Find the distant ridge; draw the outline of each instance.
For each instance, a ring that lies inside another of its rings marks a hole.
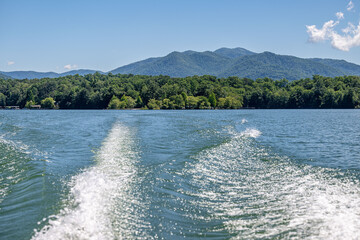
[[[62,73],[48,72],[25,71],[20,71],[4,72],[0,72],[0,78],[4,78],[25,79],[32,79],[39,78],[37,79],[44,78],[53,78],[70,75],[74,75],[78,74],[80,75],[93,74],[96,72],[104,73],[103,72],[94,70],[80,69],[78,70],[74,70]],[[4,76],[6,77],[1,77]]]
[[[344,60],[313,58],[301,58],[293,56],[275,54],[270,52],[256,53],[243,48],[221,48],[214,51],[197,52],[190,50],[182,52],[174,51],[163,57],[150,58],[123,66],[110,71],[107,73],[119,74],[154,75],[167,75],[173,77],[183,77],[197,75],[213,75],[219,77],[227,77],[232,76],[245,77],[253,79],[268,77],[275,80],[284,78],[290,80],[294,80],[304,78],[310,78],[314,75],[319,75],[331,77],[347,75],[360,75],[360,65],[348,62]],[[32,79],[37,78],[51,78],[77,74],[81,75],[92,74],[100,71],[81,69],[58,74],[60,73],[48,72],[47,73],[28,71],[0,72],[0,78]]]
[[[0,79],[11,79],[11,77],[4,74],[0,72]]]

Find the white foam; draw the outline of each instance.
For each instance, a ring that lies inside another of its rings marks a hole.
[[[285,157],[280,157],[270,153],[265,149],[255,146],[252,140],[235,136],[232,140],[214,148],[205,150],[194,157],[198,161],[188,164],[184,173],[190,175],[193,179],[191,183],[198,192],[191,193],[195,199],[193,208],[206,209],[208,218],[204,217],[206,221],[221,220],[226,231],[230,232],[237,239],[271,238],[320,239],[360,239],[360,182],[348,176],[337,177],[338,171],[307,166],[298,166]],[[240,135],[255,137],[261,133],[255,129],[247,129]]]
[[[136,221],[129,222],[128,218],[134,218],[134,211],[130,213],[132,207],[131,184],[134,180],[134,176],[136,172],[135,163],[137,159],[136,153],[132,149],[133,143],[129,129],[117,123],[114,125],[96,157],[97,161],[96,165],[73,177],[70,183],[70,191],[69,198],[64,209],[56,216],[50,216],[48,224],[39,231],[35,231],[34,239],[114,239],[126,236],[131,236],[136,229],[131,225],[140,222]]]
[[[244,117],[241,121],[241,124],[244,124],[248,122]]]
[[[241,131],[240,135],[243,136],[255,138],[259,137],[262,133],[262,132],[257,129],[251,128],[246,128],[242,133]]]

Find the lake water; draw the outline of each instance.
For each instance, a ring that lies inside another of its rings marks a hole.
[[[360,239],[360,110],[257,110],[173,111],[22,111],[0,111],[0,239],[196,239],[201,238],[230,239]]]

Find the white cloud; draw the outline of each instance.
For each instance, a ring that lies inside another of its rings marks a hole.
[[[16,63],[13,61],[8,61],[7,64],[8,66],[13,65]]]
[[[346,34],[356,34],[356,29],[355,25],[350,22],[348,22],[348,27],[347,27],[343,29],[342,28],[342,32],[344,32]]]
[[[331,33],[333,30],[334,26],[335,26],[340,22],[334,22],[333,20],[329,20],[331,21],[326,22],[321,29],[317,29],[316,26],[317,25],[306,26],[307,30],[307,32],[309,35],[309,41],[312,42],[317,42],[327,40],[331,34]]]
[[[322,28],[318,29],[315,25],[306,26],[309,37],[309,41],[314,43],[328,40],[334,48],[344,51],[348,51],[354,47],[360,46],[360,21],[357,26],[349,22],[347,27],[342,29],[339,34],[334,28],[340,23],[340,20],[344,19],[344,12],[337,12],[336,15],[338,21],[331,20],[324,23]],[[347,6],[347,10],[350,11],[354,8],[354,3],[350,0]]]
[[[344,19],[344,14],[342,12],[338,12],[337,11],[336,16],[339,20]]]
[[[347,6],[347,10],[350,11],[354,8],[354,3],[351,1],[350,1]]]
[[[75,65],[68,64],[64,66],[64,70],[65,69],[69,70],[77,68],[78,66],[74,64]]]
[[[356,28],[353,24],[349,23],[348,27],[342,30],[344,33],[344,35],[341,35],[334,30],[334,28],[339,22],[335,22],[332,20],[326,22],[321,29],[317,29],[315,25],[307,26],[307,31],[309,35],[309,41],[313,42],[317,42],[326,40],[330,40],[332,47],[344,51],[349,51],[353,47],[360,46],[360,22]]]

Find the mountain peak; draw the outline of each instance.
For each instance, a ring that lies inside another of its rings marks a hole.
[[[243,48],[237,47],[239,48],[228,48],[222,47],[224,48],[220,48],[214,51],[216,54],[230,58],[236,58],[248,55],[252,55],[255,54],[255,53]]]

